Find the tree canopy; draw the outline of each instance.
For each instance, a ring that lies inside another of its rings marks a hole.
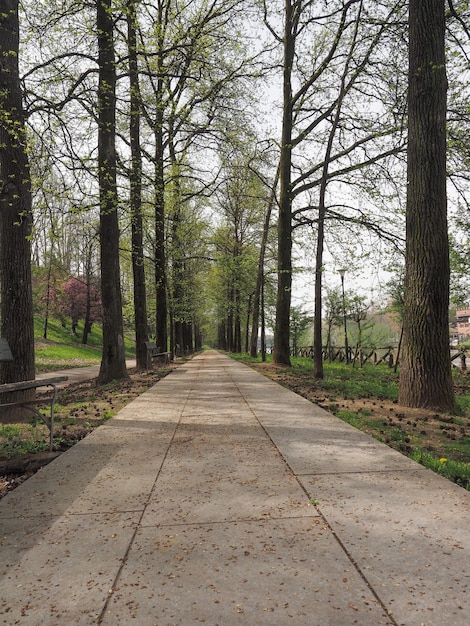
[[[32,328],[33,295],[46,305],[33,305],[46,316],[62,313],[49,296],[57,280],[100,286],[104,341],[102,379],[126,375],[121,347],[123,331],[136,337],[138,365],[144,366],[143,344],[150,337],[169,350],[199,347],[205,340],[231,350],[257,352],[259,327],[271,326],[274,332],[274,360],[287,365],[297,333],[291,309],[295,277],[301,271],[300,256],[310,256],[314,327],[315,376],[322,376],[323,336],[332,319],[325,320],[324,293],[333,290],[327,279],[339,267],[347,267],[352,281],[362,267],[370,276],[400,258],[407,267],[407,294],[422,274],[412,271],[413,225],[411,218],[410,168],[414,127],[407,52],[413,49],[413,1],[398,0],[288,0],[284,1],[190,0],[183,5],[174,0],[71,0],[10,2],[1,17],[3,62],[1,173],[2,195],[0,278],[2,282],[2,333],[18,345],[22,376],[31,377],[32,354],[24,352],[8,321],[8,289],[19,292],[18,281],[31,285],[32,266],[35,290],[24,292],[28,328]],[[463,276],[468,228],[468,168],[469,10],[466,3],[441,1],[439,39],[447,58],[427,61],[426,67],[446,66],[447,96],[439,117],[447,121],[442,140],[448,159],[440,194],[446,200],[452,259]],[[443,351],[448,296],[445,290],[421,311],[429,331],[430,311],[439,308]],[[9,158],[22,172],[20,195],[7,196],[14,173],[6,170]],[[16,244],[23,276],[11,274],[11,231],[22,240]],[[410,311],[411,295],[405,298],[405,329],[419,313]],[[414,53],[410,55],[410,75],[420,71]],[[436,333],[418,331],[427,344]],[[427,36],[436,44],[437,32],[427,27]],[[423,213],[428,220],[432,206],[427,202]],[[423,171],[424,161],[418,156],[417,171]],[[431,237],[422,244],[427,251]]]

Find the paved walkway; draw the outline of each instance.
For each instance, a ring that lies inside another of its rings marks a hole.
[[[83,382],[98,377],[100,369],[100,365],[91,365],[91,366],[71,368],[55,372],[47,372],[36,375],[36,379],[45,379],[60,375],[69,377],[67,381],[57,385],[57,388],[62,388],[73,383]],[[128,369],[135,367],[136,363],[135,359],[126,361],[126,365]]]
[[[470,494],[347,425],[325,411],[223,355],[209,351],[180,366],[101,427],[0,501],[0,624],[41,625],[216,625],[371,626],[386,625],[467,626],[470,622]]]

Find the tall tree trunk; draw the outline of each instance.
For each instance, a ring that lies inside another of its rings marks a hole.
[[[171,334],[172,338],[171,343],[171,349],[175,354],[177,351],[177,346],[183,347],[183,328],[186,316],[184,281],[185,271],[186,267],[184,259],[185,255],[184,246],[181,240],[180,233],[183,217],[181,202],[181,189],[178,164],[173,138],[174,134],[173,124],[170,122],[169,141],[169,151],[173,175],[172,229],[171,262],[172,272],[171,307],[172,313]]]
[[[50,305],[51,295],[51,289],[52,267],[52,249],[49,257],[47,277],[46,295],[45,310],[45,314],[43,332],[43,338],[47,339],[49,320]]]
[[[223,321],[219,323],[218,328],[218,349],[223,350],[227,350],[226,328],[226,320],[225,317]]]
[[[240,309],[241,305],[241,296],[240,291],[237,286],[234,291],[234,303],[235,307],[234,316],[234,335],[233,346],[234,352],[238,354],[242,351],[241,347],[242,343],[241,336],[241,313]]]
[[[407,170],[406,269],[403,326],[403,343],[400,372],[399,403],[413,407],[427,407],[445,411],[454,409],[454,397],[450,365],[448,312],[450,270],[447,219],[446,184],[446,93],[447,87],[445,57],[445,0],[410,0],[409,5],[408,162]]]
[[[247,309],[246,313],[245,336],[245,345],[244,352],[248,354],[249,352],[249,347],[250,337],[249,333],[250,325],[250,316],[252,313],[252,304],[254,293],[250,293],[249,295]]]
[[[167,293],[166,264],[165,239],[165,213],[164,190],[163,145],[163,140],[162,136],[163,130],[163,118],[157,124],[155,135],[156,141],[155,184],[155,276],[156,298],[156,344],[164,351],[166,351],[168,338],[167,320],[168,316]]]
[[[184,335],[185,349],[191,351],[193,350],[194,343],[193,334],[193,327],[192,323],[188,322],[184,324]]]
[[[132,261],[134,292],[134,319],[136,342],[136,360],[137,368],[144,370],[147,366],[147,352],[145,344],[148,339],[148,328],[143,238],[142,191],[142,160],[140,144],[140,130],[141,106],[137,55],[136,10],[136,0],[128,0],[127,15],[130,92],[130,142],[132,163],[130,177],[130,200],[132,240]]]
[[[260,249],[258,264],[257,279],[253,301],[253,309],[252,326],[250,342],[250,355],[253,359],[257,357],[257,350],[259,326],[261,295],[264,278],[264,266],[272,211],[275,201],[277,187],[279,179],[279,167],[276,174],[267,207],[263,229],[262,239]]]
[[[228,307],[226,327],[227,343],[227,350],[230,352],[234,352],[234,320],[235,298],[234,296],[235,292],[233,285],[228,290]]]
[[[33,317],[30,238],[32,223],[32,204],[30,175],[26,144],[26,135],[18,66],[19,36],[18,0],[3,0],[0,12],[0,254],[1,336],[8,341],[14,358],[12,362],[2,363],[0,367],[0,383],[35,379],[34,354],[34,321]]]
[[[168,18],[169,3],[158,2],[157,61],[157,82],[155,95],[156,103],[156,110],[154,126],[155,144],[155,205],[154,209],[155,221],[155,278],[156,300],[156,343],[163,351],[167,351],[168,335],[168,314],[165,239],[165,203],[163,122],[164,118],[164,103],[163,99],[164,85],[163,77],[164,71],[163,65],[164,53],[164,31]]]
[[[262,362],[266,362],[266,331],[265,308],[265,286],[263,281],[261,289],[261,338],[260,336],[261,344],[261,352]]]
[[[117,379],[128,377],[125,358],[120,277],[119,252],[118,199],[117,195],[115,134],[116,126],[116,73],[114,53],[113,22],[111,0],[97,0],[97,21],[99,66],[98,109],[98,159],[100,202],[100,238],[101,284],[103,315],[103,353],[98,379],[101,384]]]
[[[294,16],[294,9],[292,0],[285,0],[284,60],[283,71],[283,112],[280,163],[280,189],[278,227],[278,278],[273,359],[274,363],[290,365],[290,349],[289,332],[292,282],[292,192],[291,177],[292,155],[293,104],[291,79],[295,49],[295,33],[298,16]]]
[[[315,271],[314,304],[314,377],[320,379],[324,377],[323,361],[322,318],[323,300],[322,296],[323,280],[323,260],[325,232],[326,204],[326,194],[328,183],[328,174],[334,140],[339,124],[341,116],[341,111],[346,91],[346,80],[349,70],[350,63],[353,58],[362,11],[360,6],[356,19],[355,30],[350,49],[344,68],[340,83],[335,114],[329,135],[323,165],[320,185],[317,233],[317,241]],[[342,18],[345,18],[346,10],[344,9]]]
[[[196,322],[194,325],[194,349],[198,351],[202,349],[202,334],[198,324]]]

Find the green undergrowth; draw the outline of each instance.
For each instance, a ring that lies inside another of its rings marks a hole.
[[[377,366],[366,364],[362,368],[354,367],[340,363],[324,362],[324,379],[318,379],[313,376],[313,368],[312,359],[301,357],[291,357],[291,366],[282,368],[283,374],[287,377],[297,377],[300,382],[307,383],[314,387],[344,398],[375,398],[396,401],[398,397],[398,374],[386,366]],[[232,358],[248,363],[261,363],[261,357],[255,359],[242,354],[229,354]],[[267,355],[266,363],[272,363],[272,355]]]
[[[40,452],[44,452],[49,450],[48,432],[46,427],[37,424],[36,420],[32,420],[28,423],[22,424],[10,424],[0,425],[0,457],[10,458],[27,454],[34,454]]]
[[[420,448],[415,448],[410,456],[415,461],[461,486],[470,492],[470,463],[462,462],[445,457],[438,458],[424,451]]]

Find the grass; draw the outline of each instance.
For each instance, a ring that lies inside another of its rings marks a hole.
[[[47,339],[43,339],[44,327],[44,319],[35,316],[35,348],[36,372],[44,372],[73,367],[80,367],[99,364],[101,360],[102,342],[102,333],[100,325],[94,324],[91,332],[88,336],[88,344],[84,346],[81,342],[83,329],[83,324],[79,322],[75,336],[72,332],[70,327],[63,327],[59,320],[49,319],[47,335]],[[126,358],[135,358],[135,343],[132,338],[125,336],[125,344]]]
[[[48,451],[49,449],[48,432],[46,427],[41,425],[37,425],[35,420],[28,424],[6,424],[0,426],[0,456],[7,458],[11,458],[22,455]]]
[[[452,481],[470,491],[470,463],[456,461],[445,457],[437,458],[417,447],[410,456],[415,461]]]
[[[373,397],[379,400],[384,399],[396,401],[398,397],[397,375],[387,367],[379,367],[367,364],[361,369],[337,363],[325,363],[325,378],[319,381],[312,376],[312,363],[310,359],[304,358],[296,358],[293,362],[290,372],[308,377],[326,391],[346,398],[356,398],[360,397],[367,398]]]
[[[291,360],[291,367],[282,368],[285,374],[296,377],[307,383],[333,395],[337,395],[344,398],[356,398],[361,397],[383,399],[397,401],[398,395],[398,375],[387,367],[376,366],[365,363],[363,368],[353,368],[340,363],[324,363],[324,379],[314,378],[312,368],[312,359],[294,356]],[[242,354],[230,354],[232,358],[248,363],[260,363],[262,358],[253,359]],[[268,354],[267,363],[272,362],[272,357]]]

